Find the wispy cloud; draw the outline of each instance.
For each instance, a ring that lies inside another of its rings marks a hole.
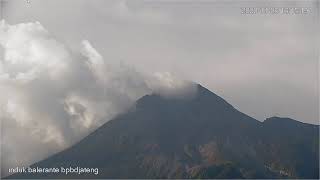
[[[90,132],[115,116],[131,107],[137,99],[152,92],[171,97],[185,93],[186,87],[194,87],[187,82],[178,79],[167,73],[163,77],[161,74],[153,75],[147,75],[139,72],[127,65],[108,62],[96,51],[88,41],[84,40],[80,51],[76,52],[67,47],[52,36],[39,22],[11,25],[1,20],[0,27],[0,44],[3,49],[4,55],[0,65],[0,108],[0,118],[3,128],[1,143],[2,152],[1,171],[5,176],[8,167],[27,165],[65,148],[76,142]]]

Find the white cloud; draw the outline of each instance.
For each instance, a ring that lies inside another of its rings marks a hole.
[[[2,175],[7,175],[7,168],[31,164],[71,145],[113,117],[131,107],[138,98],[153,91],[160,94],[168,96],[184,94],[184,89],[189,85],[167,73],[154,76],[148,76],[139,72],[132,68],[124,65],[107,62],[92,46],[88,41],[83,41],[81,52],[75,52],[69,49],[63,44],[55,39],[39,22],[11,25],[1,20],[0,27],[0,44],[4,51],[3,59],[0,59],[0,117],[3,128],[1,143],[1,167]]]
[[[1,22],[0,41],[1,44],[5,50],[4,57],[4,64],[8,70],[13,76],[23,78],[24,74],[28,76],[41,70],[45,71],[50,68],[50,76],[56,76],[61,73],[64,69],[68,59],[70,59],[70,55],[67,49],[60,43],[51,38],[48,32],[43,28],[39,22],[33,23],[25,23],[19,24],[15,26],[10,26],[3,21]]]
[[[171,98],[180,98],[193,97],[197,89],[195,85],[191,82],[183,80],[180,79],[168,72],[156,72],[152,78],[151,78],[147,81],[149,86],[153,91],[154,93],[158,93],[164,97]]]

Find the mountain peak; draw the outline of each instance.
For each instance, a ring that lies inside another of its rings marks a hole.
[[[317,128],[318,126],[316,125],[304,123],[290,118],[282,117],[273,116],[273,117],[268,118],[264,121],[263,122],[264,125],[271,126],[275,128],[280,128],[278,129],[285,128],[294,128],[309,127],[313,127]]]
[[[51,178],[55,177],[66,178],[74,178],[149,179],[168,178],[172,179],[223,178],[288,178],[313,178],[318,179],[319,160],[319,127],[297,122],[288,118],[271,117],[262,123],[238,111],[223,99],[197,83],[197,90],[192,98],[170,98],[155,94],[147,95],[139,99],[134,110],[120,116],[106,123],[88,136],[73,146],[61,152],[35,164],[30,167],[78,167],[82,166],[99,168],[99,174],[95,176],[86,175],[86,177],[75,174],[14,174],[8,178]]]
[[[177,97],[165,97],[155,93],[147,95],[144,96],[137,101],[137,107],[146,107],[155,105],[159,105],[165,103],[171,104],[175,104],[179,103],[184,104],[187,102],[198,102],[205,103],[203,102],[209,103],[210,101],[210,105],[214,105],[214,107],[219,106],[233,108],[233,106],[216,94],[204,87],[199,84],[196,84],[196,89],[195,93],[191,94],[189,95],[191,96]]]
[[[273,116],[271,117],[270,117],[263,121],[265,123],[282,123],[297,124],[307,124],[290,118],[284,117]]]

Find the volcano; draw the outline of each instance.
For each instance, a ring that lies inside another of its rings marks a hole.
[[[83,174],[71,173],[16,173],[6,178],[121,178],[239,178],[319,178],[319,125],[306,124],[289,118],[272,117],[261,122],[239,111],[219,96],[198,84],[196,94],[190,98],[166,98],[156,94],[147,95],[139,99],[134,107],[128,112],[120,115],[106,123],[76,144],[65,150],[32,165],[30,167],[50,168],[87,167],[100,169],[98,174],[87,173]]]

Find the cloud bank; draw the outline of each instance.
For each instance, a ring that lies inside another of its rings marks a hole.
[[[169,73],[156,73],[152,75],[143,74],[126,65],[111,63],[105,60],[92,46],[88,40],[82,41],[81,50],[77,51],[72,50],[62,43],[56,40],[39,22],[11,25],[2,20],[0,25],[0,118],[2,126],[1,147],[1,168],[2,176],[7,175],[8,167],[27,166],[73,144],[92,131],[118,114],[124,112],[134,105],[136,100],[146,94],[157,93],[167,97],[181,97],[188,96],[195,92],[195,87],[192,83],[180,80]]]
[[[319,124],[319,72],[318,39],[319,33],[317,12],[320,10],[317,1],[231,1],[177,1],[157,0],[153,1],[145,0],[96,0],[92,1],[82,0],[54,1],[33,0],[27,6],[25,1],[17,0],[9,0],[3,10],[3,17],[12,24],[23,22],[39,21],[57,37],[70,47],[77,47],[83,38],[89,40],[104,58],[116,62],[120,60],[126,63],[133,64],[141,71],[148,73],[168,71],[174,72],[184,79],[193,80],[214,91],[225,99],[242,112],[262,121],[271,116],[278,116],[289,117],[307,123]],[[241,7],[310,7],[312,12],[305,15],[241,15]]]

